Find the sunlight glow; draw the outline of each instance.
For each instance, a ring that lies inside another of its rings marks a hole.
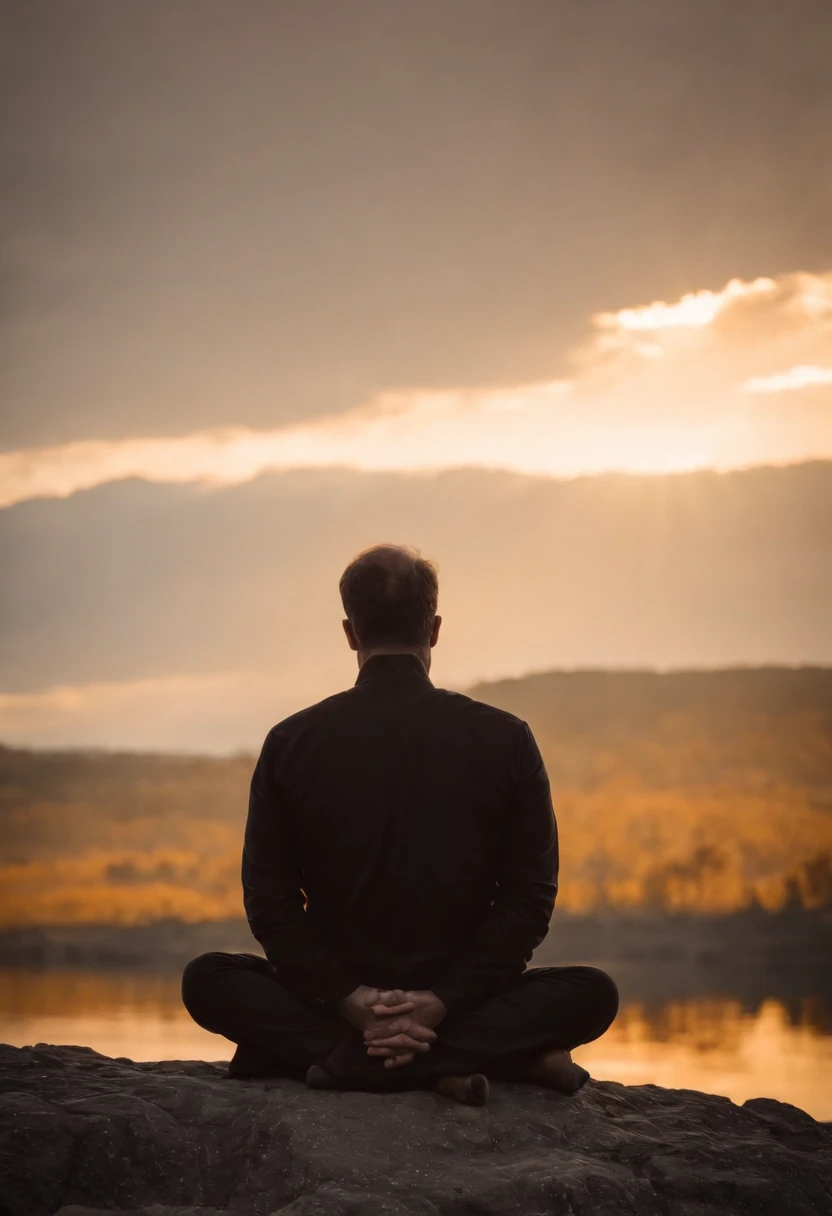
[[[369,408],[279,431],[228,430],[177,437],[77,443],[25,453],[0,454],[0,507],[38,496],[66,497],[82,489],[130,477],[167,484],[201,482],[217,486],[241,484],[264,472],[297,469],[347,468],[367,472],[423,472],[468,467],[499,469],[541,476],[567,476],[612,470],[645,473],[680,472],[719,464],[718,426],[706,429],[698,421],[670,418],[636,426],[604,427],[591,413],[575,416],[561,405],[566,394],[561,383],[520,386],[510,394],[414,394],[406,400],[380,399]]]
[[[497,388],[412,388],[385,392],[353,409],[268,431],[232,427],[171,437],[131,437],[0,453],[0,508],[36,497],[66,497],[78,491],[131,477],[171,484],[237,485],[268,471],[339,468],[368,472],[425,473],[472,467],[551,477],[571,477],[612,471],[643,474],[683,472],[832,457],[832,412],[777,411],[776,395],[767,414],[750,404],[749,395],[832,385],[832,370],[822,363],[829,350],[832,309],[832,272],[817,276],[800,272],[777,279],[732,280],[720,291],[695,291],[675,303],[660,302],[596,315],[583,343],[573,353],[571,378]]]

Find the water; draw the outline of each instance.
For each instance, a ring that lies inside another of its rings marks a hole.
[[[660,1003],[624,999],[615,1025],[597,1042],[577,1049],[572,1055],[597,1078],[632,1084],[652,1083],[671,1088],[691,1088],[724,1095],[739,1103],[750,1097],[765,1096],[792,1103],[821,1120],[832,1120],[832,1007],[822,999],[766,997],[750,1005],[739,998],[690,995]],[[181,1005],[177,976],[97,971],[32,971],[0,969],[0,1040],[19,1046],[41,1042],[84,1045],[111,1056],[124,1056],[137,1060],[180,1059],[228,1060],[234,1048],[224,1039],[196,1028]]]

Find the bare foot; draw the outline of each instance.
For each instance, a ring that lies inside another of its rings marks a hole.
[[[589,1078],[589,1072],[573,1062],[569,1051],[564,1049],[552,1049],[542,1053],[530,1064],[513,1078],[538,1084],[568,1095],[576,1093]]]
[[[466,1075],[449,1075],[438,1078],[434,1083],[433,1087],[435,1091],[443,1096],[464,1104],[479,1106],[485,1105],[488,1100],[490,1093],[488,1079],[482,1074],[477,1073]]]
[[[308,1069],[305,1078],[305,1083],[307,1088],[316,1089],[332,1089],[343,1088],[343,1085],[339,1078],[335,1077],[322,1066],[315,1064],[311,1064]]]

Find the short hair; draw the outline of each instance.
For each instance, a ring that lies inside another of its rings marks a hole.
[[[339,588],[345,613],[362,648],[384,645],[424,646],[429,642],[437,610],[438,594],[438,579],[436,567],[415,549],[408,546],[385,544],[373,546],[359,553],[346,568],[340,580]]]

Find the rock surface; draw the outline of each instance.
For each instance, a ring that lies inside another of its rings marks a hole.
[[[192,1062],[137,1063],[110,1059],[85,1048],[40,1046],[33,1048],[0,1047],[0,1216],[89,1216],[114,1210],[136,1216],[409,1216],[579,1216],[730,1216],[828,1216],[832,1211],[832,1124],[819,1123],[795,1107],[758,1097],[738,1106],[725,1098],[692,1091],[591,1081],[572,1099],[531,1086],[496,1084],[486,1108],[461,1107],[426,1091],[386,1096],[310,1091],[290,1080],[233,1081],[220,1065]]]

